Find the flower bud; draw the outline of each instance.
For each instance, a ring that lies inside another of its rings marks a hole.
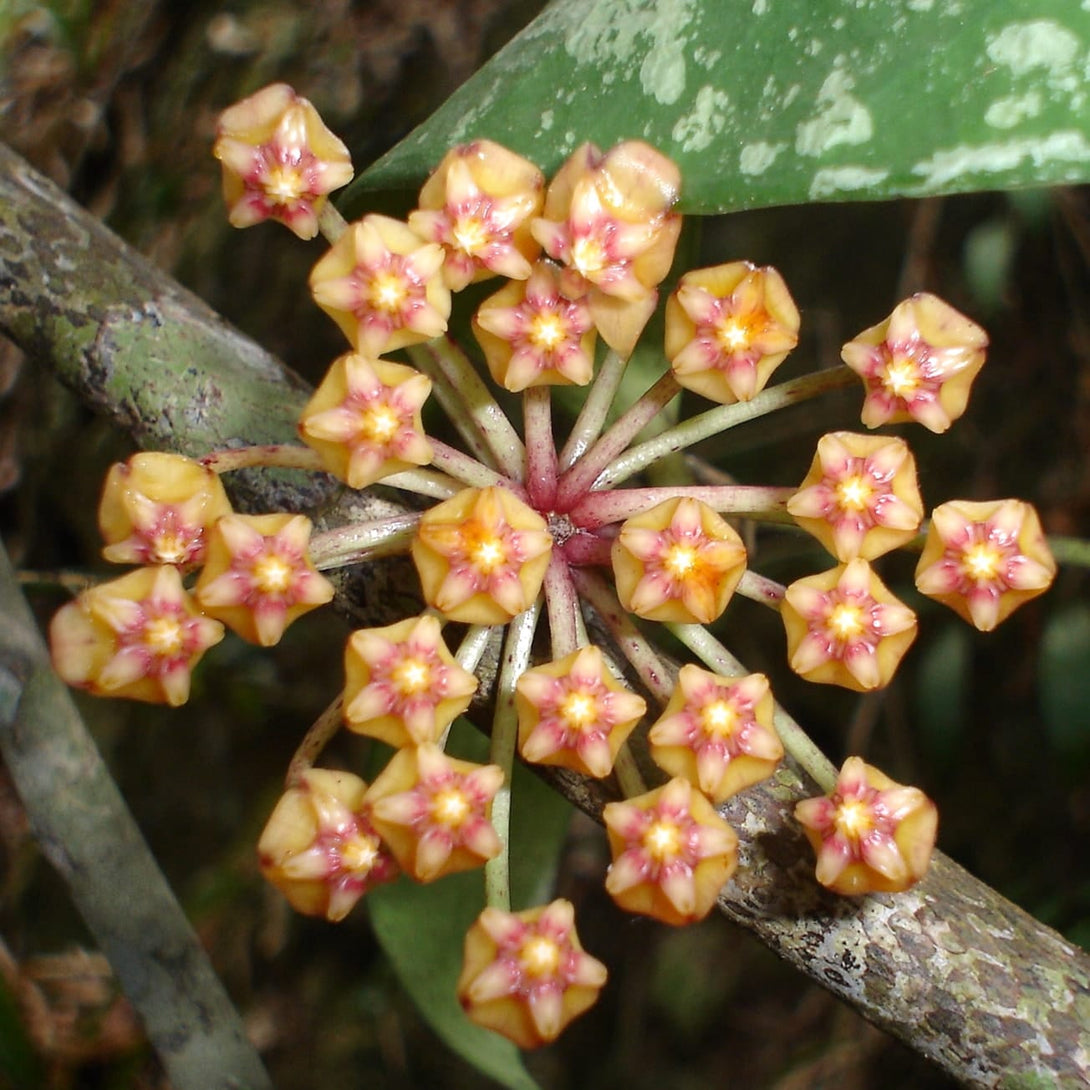
[[[451,305],[450,292],[442,280],[443,249],[435,243],[426,243],[403,222],[372,213],[348,227],[313,268],[308,281],[315,301],[338,325],[354,348],[366,357],[374,357],[436,337],[446,330]]]
[[[798,580],[787,588],[780,610],[787,634],[790,668],[811,682],[836,684],[860,692],[887,686],[916,634],[916,615],[891,593],[863,559],[857,559],[829,571]]]
[[[491,141],[482,139],[450,149],[420,192],[419,208],[408,216],[408,225],[424,239],[442,245],[446,254],[443,270],[445,282],[452,291],[459,291],[474,281],[498,275],[524,281],[530,274],[530,262],[541,249],[530,233],[530,221],[542,208],[545,179],[539,169],[526,159]]]
[[[603,814],[613,858],[606,880],[606,888],[617,904],[627,911],[647,915],[676,927],[703,919],[713,907],[721,889],[737,867],[737,836],[702,794],[692,788],[687,780],[677,777],[654,791],[625,801],[607,804]]]
[[[723,518],[703,502],[690,498],[671,499],[625,521],[612,548],[612,563],[619,600],[625,608],[643,618],[656,621],[709,624],[724,611],[746,567],[746,551],[738,535]]]
[[[263,831],[257,847],[262,874],[300,912],[338,922],[347,915],[366,891],[397,876],[397,866],[371,824],[365,801],[366,783],[351,773],[312,768],[303,773],[297,786],[290,787],[278,802]]]
[[[106,543],[103,554],[110,562],[136,564],[173,564],[185,569],[204,563],[207,531],[220,517],[232,511],[219,477],[211,470],[181,455],[158,452],[145,452],[133,455],[127,462],[113,464],[107,475],[98,512],[99,528]]]
[[[307,554],[312,524],[305,516],[280,513],[256,516],[226,515],[209,532],[207,559],[193,592],[203,612],[221,621],[244,639],[265,647],[278,643],[288,625],[302,615],[333,599],[333,585],[315,570]]]
[[[89,589],[55,613],[49,629],[53,667],[67,684],[101,695],[179,706],[189,698],[191,672],[207,649],[222,640],[224,629],[220,622],[201,615],[173,566],[145,567],[110,582]]]
[[[885,321],[865,330],[841,349],[844,362],[861,377],[866,392],[861,421],[870,429],[886,423],[915,420],[937,434],[943,432],[965,412],[972,383],[983,365],[989,338],[982,328],[936,296],[921,292],[900,303]]]
[[[220,118],[213,153],[223,166],[223,192],[232,226],[247,227],[269,218],[282,223],[302,239],[312,239],[319,231],[318,217],[329,193],[349,183],[353,173],[348,149],[324,124],[312,104],[281,82],[267,87],[224,111]]]
[[[723,405],[752,399],[764,387],[775,370],[797,343],[800,320],[798,310],[779,272],[770,266],[759,268],[744,260],[692,271],[682,276],[667,302],[665,352],[679,384]]]
[[[470,1021],[503,1035],[523,1049],[532,1049],[555,1040],[566,1025],[594,1004],[607,978],[606,966],[584,952],[574,928],[574,910],[571,902],[560,900],[516,914],[486,907],[467,933],[463,965],[457,988],[459,999]]]
[[[610,774],[619,749],[647,710],[644,700],[630,691],[609,673],[600,649],[592,646],[580,649],[557,661],[526,671],[516,682],[516,706],[519,724],[519,752],[527,762],[570,768],[585,775],[601,778]]]
[[[953,500],[934,509],[925,546],[916,570],[916,587],[923,593],[947,605],[980,631],[990,631],[1023,603],[1044,593],[1050,586],[1057,570],[1035,509],[1021,500],[1007,500],[979,502]]]
[[[816,879],[824,886],[839,894],[858,895],[870,892],[901,892],[913,886],[927,871],[934,846],[937,827],[937,808],[920,789],[899,785],[858,757],[847,758],[833,790],[828,796],[804,800],[796,805],[795,814],[817,855]]]
[[[421,581],[425,601],[449,619],[471,624],[493,625],[505,623],[532,606],[542,586],[553,543],[543,518],[509,491],[499,486],[480,489],[467,489],[428,510],[421,519],[411,550]]]

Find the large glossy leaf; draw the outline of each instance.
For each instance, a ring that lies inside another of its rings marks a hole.
[[[403,879],[394,885],[376,889],[367,897],[372,925],[401,982],[427,1021],[447,1044],[477,1068],[511,1090],[538,1090],[537,1084],[526,1071],[517,1048],[508,1041],[469,1022],[456,999],[455,990],[460,971],[465,933],[483,906],[483,879],[480,870],[448,877],[424,887]],[[557,854],[569,824],[570,808],[564,800],[519,765],[514,773],[511,868],[512,903],[517,910],[546,900],[552,884]],[[449,747],[458,757],[487,762],[487,742],[466,724],[458,723]]]
[[[645,138],[679,161],[684,173],[683,210],[710,212],[788,203],[929,194],[1090,180],[1090,4],[1083,0],[558,0],[454,94],[441,109],[359,179],[352,204],[360,189],[415,187],[453,143],[486,136],[521,151],[550,173],[577,146],[588,139],[605,148],[624,138]]]

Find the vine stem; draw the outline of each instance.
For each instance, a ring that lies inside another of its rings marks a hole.
[[[568,561],[554,549],[544,579],[544,590],[550,634],[552,656],[555,661],[561,659],[588,643],[577,595]]]
[[[613,488],[622,481],[669,454],[677,452],[738,425],[831,391],[845,387],[858,380],[857,374],[844,364],[796,378],[766,389],[749,401],[719,406],[691,418],[662,432],[647,442],[631,448],[612,461],[594,482],[595,489]]]
[[[428,437],[433,453],[432,465],[443,471],[446,475],[466,486],[480,488],[500,485],[520,495],[525,495],[522,485],[510,479],[476,459],[438,440]]]
[[[755,518],[790,521],[786,513],[786,502],[799,490],[785,487],[735,485],[713,486],[671,486],[614,490],[588,493],[569,513],[572,521],[582,529],[594,530],[608,524],[625,520],[667,500],[689,498],[700,500],[717,512]]]
[[[778,612],[786,591],[786,586],[748,569],[743,574],[735,592],[746,598],[767,606]]]
[[[470,673],[474,673],[486,649],[495,629],[485,626],[474,625],[469,627],[453,657],[460,667]],[[445,750],[453,722],[444,729],[436,744],[439,749]],[[439,616],[441,625],[444,620]]]
[[[318,224],[319,230],[328,243],[332,245],[341,237],[347,228],[347,222],[331,201],[326,200],[318,216]]]
[[[641,633],[621,606],[614,591],[600,575],[583,568],[577,568],[570,573],[580,596],[590,603],[609,629],[619,648],[661,708],[665,706],[672,694],[675,680],[673,672],[663,662],[648,639]]]
[[[400,472],[383,478],[377,483],[420,495],[441,500],[449,498],[461,490],[462,484],[448,474],[432,472],[424,469],[414,469]]]
[[[611,349],[607,354],[596,377],[593,382],[567,441],[560,455],[559,464],[561,470],[567,470],[582,456],[599,437],[622,380],[629,359]]]
[[[437,382],[437,392],[443,405],[465,440],[473,445],[473,451],[481,461],[490,462],[510,479],[520,481],[524,479],[526,454],[524,446],[510,421],[488,389],[474,365],[450,339],[441,336],[408,351],[415,365]]]
[[[777,703],[772,720],[785,749],[824,791],[831,791],[837,782],[837,770],[803,730]],[[750,672],[702,625],[668,623],[666,627],[710,669],[724,676],[744,676]]]
[[[572,465],[562,477],[557,490],[556,505],[558,510],[566,511],[583,495],[591,489],[597,477],[608,464],[625,450],[639,432],[665,408],[681,389],[672,372],[667,372],[601,436],[595,444]]]
[[[307,731],[289,764],[285,779],[285,785],[288,789],[298,786],[304,773],[313,767],[315,761],[343,724],[344,701],[342,692],[326,707]]]
[[[417,511],[371,521],[350,524],[320,533],[311,538],[309,550],[311,561],[318,570],[328,570],[353,564],[364,560],[406,552],[421,516]]]
[[[286,443],[249,446],[213,451],[198,460],[200,465],[218,474],[254,467],[294,468],[315,471],[326,471],[317,452],[308,446]]]
[[[511,779],[517,739],[517,716],[515,704],[515,685],[518,679],[530,666],[533,640],[541,608],[540,598],[530,609],[517,616],[509,623],[496,690],[496,705],[490,745],[490,761],[504,771],[504,782],[493,800],[491,815],[492,824],[502,844],[501,852],[485,864],[485,899],[488,906],[510,912],[510,845]]]
[[[523,395],[524,429],[527,461],[526,484],[531,503],[539,510],[548,510],[553,508],[556,502],[558,475],[558,466],[555,440],[553,435],[551,407],[551,389],[547,386],[528,387]]]

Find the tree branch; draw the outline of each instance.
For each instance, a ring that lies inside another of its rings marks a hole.
[[[1090,959],[950,861],[938,856],[928,877],[910,893],[851,901],[830,896],[814,884],[812,856],[791,815],[795,801],[815,792],[789,764],[772,780],[729,802],[724,812],[740,834],[743,865],[722,893],[720,908],[805,973],[971,1087],[1085,1086],[1090,1078]],[[305,395],[297,379],[127,248],[9,153],[0,151],[0,314],[0,327],[143,444],[197,453],[235,441],[274,442],[294,435],[294,416]],[[406,582],[370,566],[356,583],[341,586],[359,620],[375,624],[378,602],[408,613]],[[294,483],[290,492],[271,474],[247,481],[250,497],[269,507],[325,505],[330,487]],[[606,801],[602,786],[561,772],[551,779],[570,800],[596,817]],[[365,492],[328,510],[328,523],[352,519],[351,503],[393,512],[402,509]]]
[[[17,586],[7,554],[0,545],[0,752],[27,809],[39,846],[67,884],[76,905],[141,1018],[176,1090],[265,1090],[272,1086],[235,1010],[138,829],[84,725],[68,690],[54,673],[34,619]]]

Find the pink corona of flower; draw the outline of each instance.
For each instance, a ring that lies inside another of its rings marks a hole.
[[[625,608],[643,618],[656,621],[708,624],[723,613],[746,567],[746,551],[738,535],[723,518],[703,502],[690,498],[669,500],[624,522],[612,549],[612,562],[618,595]]]
[[[312,768],[303,773],[298,784],[286,790],[272,813],[258,842],[259,862],[263,876],[282,893],[297,911],[337,922],[344,918],[367,890],[397,877],[398,867],[371,824],[365,799],[367,784],[352,773]]]
[[[203,563],[206,549],[206,533],[219,517],[231,513],[231,507],[219,478],[213,471],[181,455],[156,452],[134,454],[126,463],[114,463],[107,475],[98,512],[99,529],[106,543],[102,556],[114,563],[145,564],[172,564],[184,569]]]
[[[499,853],[502,845],[490,821],[491,802],[504,781],[504,771],[497,765],[479,765],[450,758],[434,745],[400,749],[371,786],[367,795],[373,824],[404,871],[420,882],[430,882],[445,875],[479,867]]]
[[[491,907],[484,909],[467,934],[462,972],[457,985],[457,995],[470,1020],[508,1038],[521,1048],[532,1049],[555,1040],[566,1025],[593,1005],[608,976],[605,966],[584,951],[575,932],[573,905],[565,900],[514,914]]]
[[[333,599],[333,586],[315,570],[307,555],[312,523],[304,516],[279,513],[256,516],[230,515],[222,517],[210,531],[207,560],[193,592],[203,612],[221,621],[244,639],[267,647],[277,643],[286,629],[296,618]]]
[[[426,243],[403,222],[372,213],[349,227],[311,271],[309,283],[316,303],[336,322],[355,349],[371,358],[438,336],[446,330],[451,305],[450,292],[441,278],[444,250],[436,243]]]
[[[886,423],[915,420],[937,434],[943,432],[965,411],[972,382],[983,365],[988,338],[984,330],[938,297],[920,292],[899,304],[885,321],[866,330],[842,347],[842,359],[862,378],[866,395],[861,420],[870,429]]]
[[[534,219],[531,230],[549,257],[565,265],[564,290],[572,299],[586,295],[591,314],[604,342],[623,355],[629,355],[657,303],[657,287],[670,269],[680,231],[681,217],[671,211],[679,196],[681,174],[674,163],[644,142],[626,140],[603,155],[592,143],[575,150],[548,187],[542,218]]]
[[[478,310],[473,322],[473,332],[481,346],[493,380],[512,392],[539,385],[586,385],[592,377],[596,334],[589,310],[584,301],[569,299],[562,293],[556,268],[547,262],[537,262],[528,281],[513,281],[484,302]]]
[[[678,384],[722,404],[749,400],[764,388],[771,375],[797,343],[801,317],[779,272],[770,266],[761,268],[742,260],[714,267],[692,271],[683,275],[667,303],[665,350]]]
[[[530,276],[530,262],[540,248],[530,233],[530,219],[541,210],[545,180],[539,169],[526,159],[489,140],[480,139],[451,149],[421,190],[418,210],[410,213],[407,224],[423,238],[442,245],[446,253],[443,276],[450,290],[459,291],[473,281],[499,275],[520,281]]]
[[[780,609],[787,634],[790,667],[809,681],[836,684],[860,692],[886,686],[916,635],[916,615],[890,593],[865,560],[857,559],[829,571],[801,579],[788,587]]]
[[[607,804],[603,814],[613,857],[604,885],[616,903],[627,911],[647,915],[674,926],[689,924],[706,916],[737,865],[737,836],[704,797],[685,779],[676,777],[660,788],[627,801]]]
[[[816,879],[824,886],[843,895],[858,895],[873,892],[901,892],[913,886],[927,871],[935,842],[937,826],[937,808],[919,788],[899,785],[858,757],[848,757],[841,769],[837,783],[829,796],[807,799],[797,804],[795,814],[817,855]]]
[[[227,109],[220,117],[213,153],[223,166],[223,190],[232,226],[247,227],[269,218],[282,223],[302,239],[314,238],[319,229],[318,217],[329,193],[347,184],[353,175],[348,149],[324,124],[312,104],[281,82],[267,87]]]
[[[799,525],[812,534],[843,563],[859,556],[869,561],[913,539],[923,519],[923,505],[917,481],[915,461],[906,443],[898,438],[837,432],[824,435],[819,441],[812,465],[798,492],[787,502],[787,509]]]
[[[601,778],[611,773],[619,749],[647,710],[644,700],[628,690],[609,673],[600,649],[592,646],[580,649],[557,661],[526,671],[516,682],[516,705],[519,723],[519,751],[527,762],[570,768],[585,775]]]
[[[916,585],[921,592],[949,606],[980,631],[991,631],[1021,604],[1046,592],[1054,577],[1057,569],[1035,509],[1023,501],[1011,499],[987,502],[951,501],[934,509],[927,540],[916,571]]]
[[[506,489],[497,486],[481,489],[467,489],[428,510],[423,516],[412,544],[412,555],[420,577],[425,601],[448,618],[470,624],[502,625],[530,607],[540,591],[553,543],[542,517]]]
[[[201,615],[173,566],[146,567],[86,591],[55,613],[50,626],[50,643],[54,668],[66,683],[98,695],[128,698],[152,703],[183,704],[189,697],[191,673],[205,651],[223,638],[224,628],[220,622]]]
[[[717,804],[770,775],[785,753],[772,722],[774,703],[767,678],[759,673],[740,678],[722,677],[691,664],[681,667],[675,689],[661,717],[649,731],[650,753],[656,764],[670,775],[684,777]]]
[[[428,614],[383,628],[358,630],[349,637],[345,653],[346,685],[344,695],[344,715],[347,726],[355,732],[374,737],[396,747],[436,742],[449,725],[467,708],[477,688],[477,679],[457,664],[442,639],[439,620]]]
[[[420,412],[431,390],[431,380],[407,366],[349,352],[335,360],[300,416],[299,434],[318,454],[325,468],[353,488],[361,488],[406,469],[431,463],[433,452],[424,432]]]

